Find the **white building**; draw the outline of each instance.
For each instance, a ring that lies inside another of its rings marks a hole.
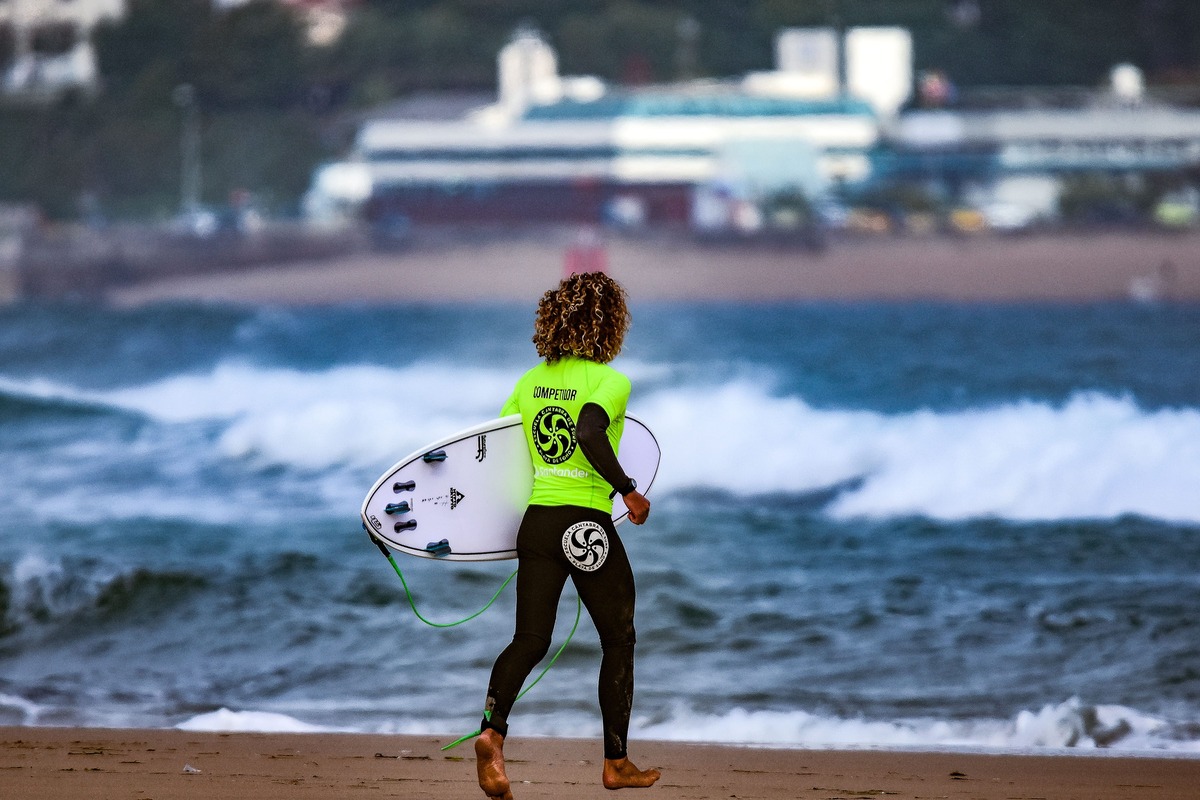
[[[64,89],[93,87],[97,79],[96,58],[90,42],[91,31],[103,20],[121,18],[125,12],[125,0],[0,0],[0,24],[11,28],[14,34],[15,50],[13,60],[4,73],[0,87],[5,93],[54,94]],[[36,52],[33,43],[39,33],[52,31],[59,35],[66,33],[72,43],[65,52],[50,54]]]
[[[0,92],[50,98],[65,89],[93,89],[99,78],[95,54],[90,41],[94,28],[103,21],[120,19],[126,14],[126,0],[0,0],[0,26],[10,27],[14,34],[15,53],[12,62],[0,77]],[[353,0],[277,0],[283,5],[290,7],[304,19],[310,44],[319,46],[330,45],[341,35],[347,23],[348,7]],[[38,53],[33,46],[38,34],[53,31],[56,39],[68,35],[72,43],[63,53]],[[250,0],[213,0],[213,8],[227,10],[244,4]]]
[[[710,210],[714,200],[732,202],[786,192],[816,196],[835,184],[858,183],[871,177],[871,153],[880,140],[880,113],[894,113],[894,91],[880,102],[842,93],[837,67],[825,54],[812,65],[785,43],[779,49],[785,69],[723,81],[700,81],[637,89],[615,89],[592,77],[558,76],[554,51],[533,30],[520,30],[498,56],[498,101],[457,119],[377,119],[361,126],[351,160],[320,169],[309,197],[314,209],[365,207],[369,217],[402,215],[420,221],[558,221],[597,222],[614,216],[649,223],[693,222],[698,204]],[[901,47],[902,60],[889,71],[912,72]]]
[[[1185,174],[1200,169],[1200,112],[1150,101],[1144,95],[1140,73],[1125,64],[1113,69],[1108,87],[1075,96],[1071,105],[1050,106],[1036,90],[1016,95],[1012,102],[989,109],[918,110],[904,114],[888,132],[886,154],[877,164],[882,174],[899,179],[937,184],[977,207],[1001,207],[1011,214],[1028,218],[1055,216],[1064,177],[1081,174],[1126,176],[1159,173]]]

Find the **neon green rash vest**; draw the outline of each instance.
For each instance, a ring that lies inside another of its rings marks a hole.
[[[542,363],[526,372],[519,380],[501,412],[501,417],[519,412],[534,467],[534,480],[530,504],[554,506],[577,505],[612,513],[611,486],[596,471],[578,445],[575,427],[583,404],[594,403],[604,409],[610,421],[606,432],[613,451],[617,453],[625,422],[625,413],[631,386],[626,376],[607,365],[575,357],[567,357],[552,363]]]

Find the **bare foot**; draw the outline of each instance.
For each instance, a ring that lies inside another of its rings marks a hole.
[[[658,769],[640,770],[627,758],[620,759],[605,759],[602,780],[605,789],[615,790],[625,788],[645,788],[654,784],[662,776]]]
[[[503,737],[492,728],[482,732],[475,742],[476,761],[479,786],[490,800],[514,800],[506,773],[502,749]]]

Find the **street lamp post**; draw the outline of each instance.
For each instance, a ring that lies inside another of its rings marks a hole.
[[[190,84],[181,84],[174,88],[172,95],[175,104],[183,110],[181,141],[180,209],[183,214],[195,213],[199,208],[202,185],[202,180],[198,110],[194,87]]]

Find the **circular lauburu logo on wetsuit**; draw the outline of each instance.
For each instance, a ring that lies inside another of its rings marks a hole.
[[[575,450],[576,444],[575,425],[570,415],[565,409],[555,406],[549,406],[539,411],[532,423],[533,440],[540,456],[547,464],[559,464],[569,459]]]
[[[603,527],[595,522],[585,521],[573,525],[566,530],[562,540],[564,552],[571,564],[581,570],[589,572],[599,569],[605,562],[609,548],[608,536]]]

